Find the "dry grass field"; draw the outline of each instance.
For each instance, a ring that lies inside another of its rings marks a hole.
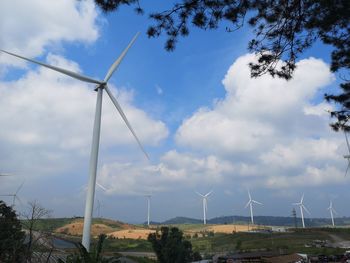
[[[147,229],[124,229],[126,230],[121,230],[106,234],[109,236],[107,237],[111,237],[121,239],[125,238],[130,239],[142,239],[146,240],[149,234],[152,233],[156,232],[155,230]]]
[[[247,225],[211,225],[206,228],[208,230],[206,231],[211,231],[215,233],[224,233],[228,234],[236,232],[245,232],[254,229],[254,226],[247,227],[249,226]]]
[[[60,233],[75,236],[81,236],[83,231],[83,222],[74,222],[69,224],[68,224],[55,230],[56,233]],[[100,234],[107,234],[115,230],[115,229],[104,224],[93,224],[91,230],[91,232],[93,236],[97,236]]]
[[[150,233],[154,233],[159,226],[153,226],[150,228],[143,228],[139,226],[131,225],[110,220],[101,220],[92,224],[91,234],[95,237],[101,234],[105,234],[110,237],[114,238],[123,239],[141,239],[145,240]],[[245,225],[233,225],[229,224],[225,225],[201,225],[196,224],[192,225],[175,225],[183,231],[185,235],[193,237],[195,235],[199,237],[204,237],[208,232],[219,233],[231,234],[237,232],[244,232],[255,229],[254,227]],[[58,228],[53,232],[74,236],[81,236],[83,231],[83,221],[79,219],[75,221]]]

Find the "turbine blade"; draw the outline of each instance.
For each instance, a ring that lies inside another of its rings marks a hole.
[[[39,65],[50,69],[61,73],[69,76],[76,79],[90,83],[99,84],[103,84],[103,82],[99,81],[83,75],[64,69],[54,66],[50,65],[40,62],[27,58],[24,57],[7,51],[0,49],[0,51],[1,51],[10,55]]]
[[[262,205],[263,205],[263,204],[257,201],[253,200],[251,201],[257,204]]]
[[[16,196],[22,187],[23,187],[24,183],[23,181],[21,185],[20,185],[15,193]]]
[[[302,207],[310,216],[311,214],[307,208],[303,205],[302,206]]]
[[[108,81],[111,77],[123,59],[130,48],[136,40],[138,36],[140,33],[138,32],[133,38],[130,42],[128,46],[126,47],[122,53],[118,58],[112,65],[109,69],[105,77],[104,82],[108,82]]]
[[[108,95],[112,101],[118,111],[120,115],[131,132],[136,140],[140,148],[143,152],[148,160],[149,160],[149,157],[147,153],[141,143],[133,129],[127,118],[118,102],[109,89],[107,85],[104,86],[106,87],[104,87]]]
[[[250,199],[246,205],[245,204],[245,208],[246,208],[250,205],[251,201]]]
[[[212,190],[206,194],[205,197],[207,197],[214,191]]]
[[[301,203],[292,203],[292,205],[301,205]]]
[[[350,160],[349,158],[348,163],[344,176],[345,178],[346,176],[350,166]]]
[[[21,199],[16,195],[15,194],[15,199],[17,199],[20,203],[23,207],[23,203]]]
[[[339,214],[333,207],[332,209],[333,213],[335,213],[336,215],[340,215]]]
[[[0,176],[13,176],[11,174],[1,173]]]
[[[195,193],[200,196],[204,198],[205,196],[196,191]]]
[[[96,185],[99,186],[102,190],[107,191],[108,191],[106,188],[97,182],[96,181]]]
[[[345,130],[344,133],[346,140],[347,145],[349,153],[350,153],[350,146],[349,141]]]

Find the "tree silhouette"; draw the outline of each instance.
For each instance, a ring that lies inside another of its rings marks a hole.
[[[337,103],[338,107],[330,115],[338,120],[331,125],[335,130],[344,129],[350,131],[350,127],[346,124],[350,116],[350,79],[348,75],[350,66],[350,0],[344,0],[210,0],[176,0],[169,10],[148,14],[153,24],[149,28],[147,33],[149,37],[157,37],[161,35],[167,35],[165,49],[170,51],[174,49],[180,37],[185,37],[189,35],[191,26],[206,30],[213,30],[225,25],[226,31],[231,32],[238,30],[246,24],[252,27],[255,36],[248,44],[248,50],[258,55],[258,62],[250,64],[252,78],[267,74],[289,80],[291,78],[296,67],[297,58],[317,41],[332,46],[330,71],[335,72],[342,72],[344,82],[340,84],[340,93],[324,94],[327,100]],[[95,0],[96,4],[105,12],[116,11],[120,5],[134,5],[137,13],[143,13],[139,0]]]
[[[0,262],[23,262],[25,255],[25,248],[24,244],[25,234],[22,230],[21,224],[16,215],[15,211],[11,207],[6,205],[5,202],[0,200]]]
[[[183,234],[178,228],[174,227],[170,228],[166,227],[161,227],[160,232],[152,233],[148,235],[148,241],[151,242],[153,249],[157,256],[158,262],[163,263],[184,263],[189,262],[200,259],[200,254],[192,252],[192,245],[190,241],[183,239]]]

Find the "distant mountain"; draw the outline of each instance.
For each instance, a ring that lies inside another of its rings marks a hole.
[[[261,225],[284,226],[294,226],[295,222],[293,217],[269,216],[254,216],[254,220],[256,224]],[[206,220],[208,224],[246,224],[250,223],[250,217],[240,216],[222,216]],[[170,219],[163,222],[160,224],[202,224],[203,221],[200,219],[196,219],[184,217],[177,217]],[[305,225],[315,227],[322,226],[326,226],[331,224],[330,218],[305,218]],[[350,217],[342,217],[340,218],[335,218],[335,224],[340,226],[345,225],[350,225]],[[301,226],[301,219],[297,217],[297,226]]]
[[[169,225],[174,224],[199,224],[203,222],[202,220],[198,219],[189,218],[185,217],[177,217],[170,219],[163,222],[161,224]]]

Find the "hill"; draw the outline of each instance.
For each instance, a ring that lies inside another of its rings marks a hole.
[[[293,217],[269,216],[254,216],[254,222],[258,225],[284,226],[289,226],[294,227],[295,222]],[[208,224],[248,224],[250,221],[250,217],[240,216],[222,216],[206,220]],[[202,224],[203,220],[184,217],[175,217],[175,218],[167,220],[161,223],[166,225],[169,224]],[[307,226],[314,227],[326,226],[331,224],[330,218],[305,218],[305,223]],[[340,218],[335,218],[335,223],[339,226],[343,226],[350,225],[350,217],[342,217]],[[297,217],[297,225],[300,226],[301,219]]]
[[[164,225],[179,224],[201,224],[203,221],[199,219],[188,218],[186,217],[176,217],[165,221],[160,224]]]

